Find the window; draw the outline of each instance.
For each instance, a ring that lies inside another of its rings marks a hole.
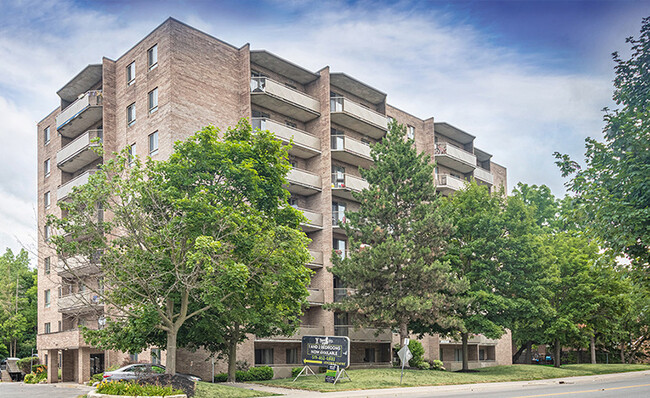
[[[413,126],[407,125],[407,138],[410,139],[414,139],[415,129]]]
[[[486,349],[479,349],[479,360],[484,360],[486,359],[485,350]]]
[[[133,62],[127,66],[126,71],[126,75],[127,85],[132,85],[135,81],[135,62]]]
[[[45,308],[49,308],[51,305],[51,293],[49,289],[44,291],[44,306]]]
[[[58,321],[58,330],[59,332],[63,331],[62,328],[62,321]]]
[[[331,91],[330,96],[330,111],[333,112],[341,112],[343,111],[344,103],[344,98],[339,94]]]
[[[61,298],[63,294],[63,289],[60,285],[58,288],[58,298]]]
[[[45,177],[48,177],[50,174],[50,159],[46,159],[44,163],[44,171]]]
[[[149,154],[151,155],[155,155],[158,151],[158,131],[155,132],[149,135]]]
[[[332,166],[332,188],[345,188],[345,168],[340,166]]]
[[[44,205],[46,209],[49,208],[51,203],[50,198],[50,191],[47,191],[44,195]]]
[[[50,227],[49,225],[45,225],[44,230],[44,238],[45,242],[48,242],[51,234]]]
[[[454,361],[462,361],[462,349],[456,348],[454,350]]]
[[[345,148],[345,139],[344,132],[333,128],[331,130],[331,148],[334,150],[344,150]]]
[[[133,164],[135,161],[137,153],[136,152],[136,144],[134,143],[128,147],[128,157],[129,165],[133,165]]]
[[[50,257],[46,257],[44,260],[44,272],[46,275],[50,274],[51,271],[50,266]]]
[[[47,145],[50,141],[50,128],[49,126],[44,129],[44,144]]]
[[[149,113],[151,113],[155,112],[158,108],[158,89],[156,88],[154,89],[148,93],[148,101]]]
[[[334,226],[338,226],[340,222],[341,223],[346,223],[345,212],[346,208],[346,204],[342,202],[332,202],[332,225]]]
[[[137,362],[138,360],[138,353],[130,353],[129,356],[129,360],[132,362]]]
[[[44,333],[46,334],[50,334],[51,332],[51,323],[48,322],[44,324]]]
[[[256,365],[261,364],[273,364],[273,349],[271,348],[268,348],[264,349],[255,349],[255,363]]]
[[[341,256],[341,258],[345,258],[346,254],[346,241],[341,239],[333,239],[333,249],[337,255]]]
[[[161,363],[161,349],[159,348],[152,348],[151,351],[151,363],[155,365],[157,365]]]
[[[127,107],[127,124],[130,126],[135,122],[136,118],[136,114],[135,103],[133,103]]]
[[[365,351],[364,362],[375,362],[375,349],[373,348],[366,348]]]
[[[289,127],[296,128],[297,128],[297,124],[291,121],[287,120],[285,120],[285,125]]]
[[[147,53],[148,55],[148,66],[150,70],[156,67],[158,62],[157,45],[155,45],[149,49]]]
[[[289,348],[291,349],[286,349],[286,363],[289,364],[295,364],[300,363],[299,349],[297,348]]]

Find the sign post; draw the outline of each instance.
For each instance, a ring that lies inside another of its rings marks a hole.
[[[400,359],[402,363],[402,368],[400,380],[400,385],[402,382],[405,364],[413,357],[413,356],[408,347],[410,340],[409,338],[405,338],[403,347],[398,351],[398,356]]]
[[[314,372],[309,368],[309,365],[318,366],[328,366],[325,381],[336,384],[336,382],[345,378],[351,380],[345,369],[349,366],[350,358],[350,341],[348,337],[344,336],[302,336],[301,353],[304,367],[294,380],[303,375],[307,376],[311,372],[312,375],[316,376]]]

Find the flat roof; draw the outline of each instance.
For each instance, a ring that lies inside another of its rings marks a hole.
[[[445,122],[440,122],[438,123],[434,123],[434,129],[435,133],[439,133],[463,144],[471,143],[476,137],[460,129]]]
[[[347,91],[359,97],[367,100],[374,104],[378,104],[384,102],[386,98],[386,94],[344,73],[330,73],[330,84]]]
[[[62,99],[69,102],[74,102],[81,93],[84,93],[94,86],[98,82],[102,81],[102,64],[89,64],[59,90],[57,91],[57,95]]]
[[[318,79],[319,75],[278,56],[265,50],[250,50],[250,57],[251,63],[255,63],[283,76],[302,84],[306,84],[314,81]]]

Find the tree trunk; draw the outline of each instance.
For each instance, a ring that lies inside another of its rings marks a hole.
[[[236,362],[237,358],[236,355],[238,340],[239,325],[236,322],[234,325],[234,331],[232,335],[231,340],[229,343],[228,352],[228,377],[227,381],[233,384],[236,380]]]
[[[165,366],[166,368],[166,373],[173,375],[176,373],[176,363],[177,341],[177,336],[178,330],[176,327],[172,327],[167,333],[166,358]]]
[[[404,343],[404,341],[407,337],[408,339],[408,327],[406,323],[402,323],[404,324],[400,324],[399,329],[400,337],[400,341],[399,343],[401,347]]]
[[[526,347],[525,364],[530,365],[532,362],[532,341],[529,340],[528,342],[527,340]]]
[[[468,361],[468,332],[467,334],[466,332],[461,334],[462,342],[462,371],[467,371],[469,370]]]
[[[555,349],[554,366],[559,368],[561,365],[561,345],[559,340],[557,338],[555,341]]]
[[[621,363],[624,364],[625,362],[625,344],[623,341],[620,345],[620,355]]]
[[[595,364],[597,363],[596,358],[595,338],[592,334],[590,343],[591,355],[591,364]]]
[[[523,353],[527,346],[526,344],[523,344],[513,356],[512,362],[515,363],[517,363],[522,353]],[[514,343],[513,344],[514,346]]]

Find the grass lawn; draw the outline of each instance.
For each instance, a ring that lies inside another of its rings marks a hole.
[[[275,394],[264,393],[256,391],[240,388],[228,386],[216,383],[214,384],[206,382],[198,382],[194,398],[213,398],[217,397],[222,398],[236,398],[259,397],[265,397],[274,395]]]
[[[532,380],[635,371],[650,370],[649,365],[603,364],[582,364],[580,365],[565,365],[558,369],[553,367],[537,365],[522,365],[498,366],[479,369],[478,373],[464,373],[422,370],[405,370],[402,387],[500,382]],[[325,383],[323,374],[318,375],[318,379],[314,377],[301,377],[293,384],[291,379],[280,379],[265,381],[256,383],[267,385],[326,392],[331,391],[357,390],[400,387],[400,375],[401,369],[393,368],[381,368],[379,369],[371,369],[349,370],[348,372],[352,381],[345,381],[335,384]]]

